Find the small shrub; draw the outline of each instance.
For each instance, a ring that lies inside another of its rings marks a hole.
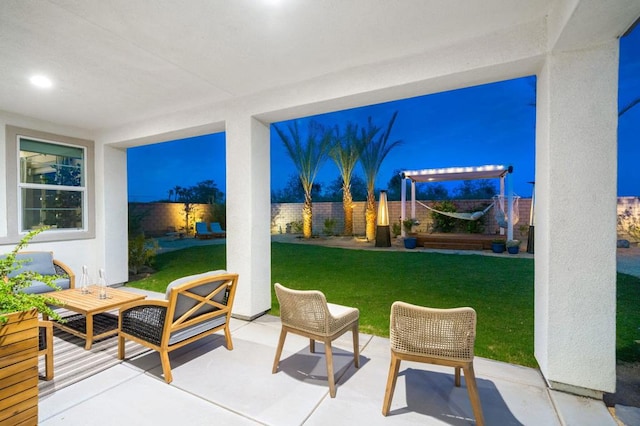
[[[323,233],[328,236],[334,235],[334,229],[337,223],[336,219],[330,218],[328,218],[324,220],[324,226]]]
[[[401,234],[401,224],[398,222],[394,222],[391,226],[391,230],[394,236],[395,237],[396,237]]]
[[[298,234],[303,232],[303,221],[301,220],[299,221],[293,221],[290,223],[291,227],[292,233]]]
[[[431,216],[433,220],[433,228],[435,232],[449,233],[453,231],[456,227],[457,219],[432,211]],[[450,201],[444,201],[433,204],[433,209],[446,212],[457,212],[457,209],[454,203]]]
[[[144,266],[152,266],[158,249],[158,243],[154,239],[146,240],[143,234],[139,234],[129,240],[128,246],[129,258],[129,269],[132,274],[138,274],[139,270]]]
[[[53,310],[50,305],[61,303],[48,294],[26,293],[21,290],[29,287],[34,280],[42,282],[54,290],[60,290],[54,280],[64,277],[57,275],[43,275],[33,271],[25,270],[16,275],[11,276],[11,273],[21,268],[27,260],[20,260],[16,259],[19,252],[28,245],[31,239],[48,228],[44,227],[28,232],[10,253],[0,256],[0,325],[6,323],[8,318],[5,314],[33,309],[58,321],[63,321],[58,312]]]
[[[413,227],[413,226],[418,225],[419,225],[419,221],[418,220],[414,218],[409,218],[411,219],[406,219],[402,222],[405,233],[405,234],[409,234],[412,233]]]

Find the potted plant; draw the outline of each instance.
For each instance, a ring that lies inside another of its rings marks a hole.
[[[42,294],[30,294],[20,291],[30,285],[32,280],[38,280],[55,289],[60,289],[54,284],[54,280],[61,277],[55,275],[45,276],[32,271],[14,272],[26,261],[16,259],[16,255],[36,235],[45,229],[41,228],[28,233],[9,254],[0,256],[0,365],[4,365],[1,381],[7,380],[15,384],[0,391],[0,399],[5,400],[12,395],[12,404],[4,409],[18,413],[14,419],[29,422],[37,422],[38,382],[38,337],[39,329],[38,312],[59,320],[60,316],[47,304],[55,302],[55,298]],[[21,388],[20,397],[14,394],[17,385]],[[18,359],[23,361],[17,363]]]
[[[417,245],[417,237],[412,232],[413,226],[419,224],[418,220],[414,218],[409,218],[411,219],[406,219],[402,222],[405,233],[404,244],[405,248],[410,249],[414,249]]]
[[[492,240],[491,245],[492,251],[495,253],[502,253],[505,251],[506,247],[506,243],[504,239],[500,238],[495,238],[497,239]]]
[[[506,242],[506,247],[507,251],[511,254],[518,254],[519,250],[520,241],[518,240],[509,240],[507,241]]]

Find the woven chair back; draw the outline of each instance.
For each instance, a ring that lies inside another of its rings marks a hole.
[[[315,333],[328,333],[330,316],[325,296],[322,292],[313,290],[305,290],[307,291],[289,289],[278,283],[274,285],[280,308],[280,315],[282,324],[292,328]]]
[[[395,302],[391,307],[390,340],[392,350],[403,353],[459,361],[472,361],[474,356],[474,347],[476,331],[476,311],[470,307],[447,309],[440,309],[417,306],[403,302]]]

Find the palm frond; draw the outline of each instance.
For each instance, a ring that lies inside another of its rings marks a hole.
[[[329,154],[338,168],[343,181],[343,187],[349,187],[351,179],[357,163],[360,157],[361,147],[357,139],[358,126],[350,122],[346,124],[345,134],[341,135],[338,127],[336,125],[333,145]]]
[[[360,163],[367,182],[367,187],[369,192],[373,192],[375,185],[375,180],[383,161],[391,150],[402,143],[401,139],[389,143],[389,139],[393,125],[399,112],[395,111],[385,130],[376,140],[375,137],[381,129],[373,124],[369,116],[367,132],[363,129],[360,140],[362,147]]]
[[[310,196],[313,184],[318,171],[324,163],[332,146],[332,140],[331,133],[327,131],[318,123],[313,120],[309,122],[309,126],[304,141],[296,120],[288,126],[288,134],[275,124],[273,126],[284,145],[288,155],[294,164],[301,181],[305,193]]]

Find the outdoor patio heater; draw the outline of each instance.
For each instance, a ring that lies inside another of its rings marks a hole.
[[[375,243],[375,247],[390,247],[391,245],[389,222],[389,216],[387,198],[387,194],[385,190],[380,190],[377,218],[377,223]]]

